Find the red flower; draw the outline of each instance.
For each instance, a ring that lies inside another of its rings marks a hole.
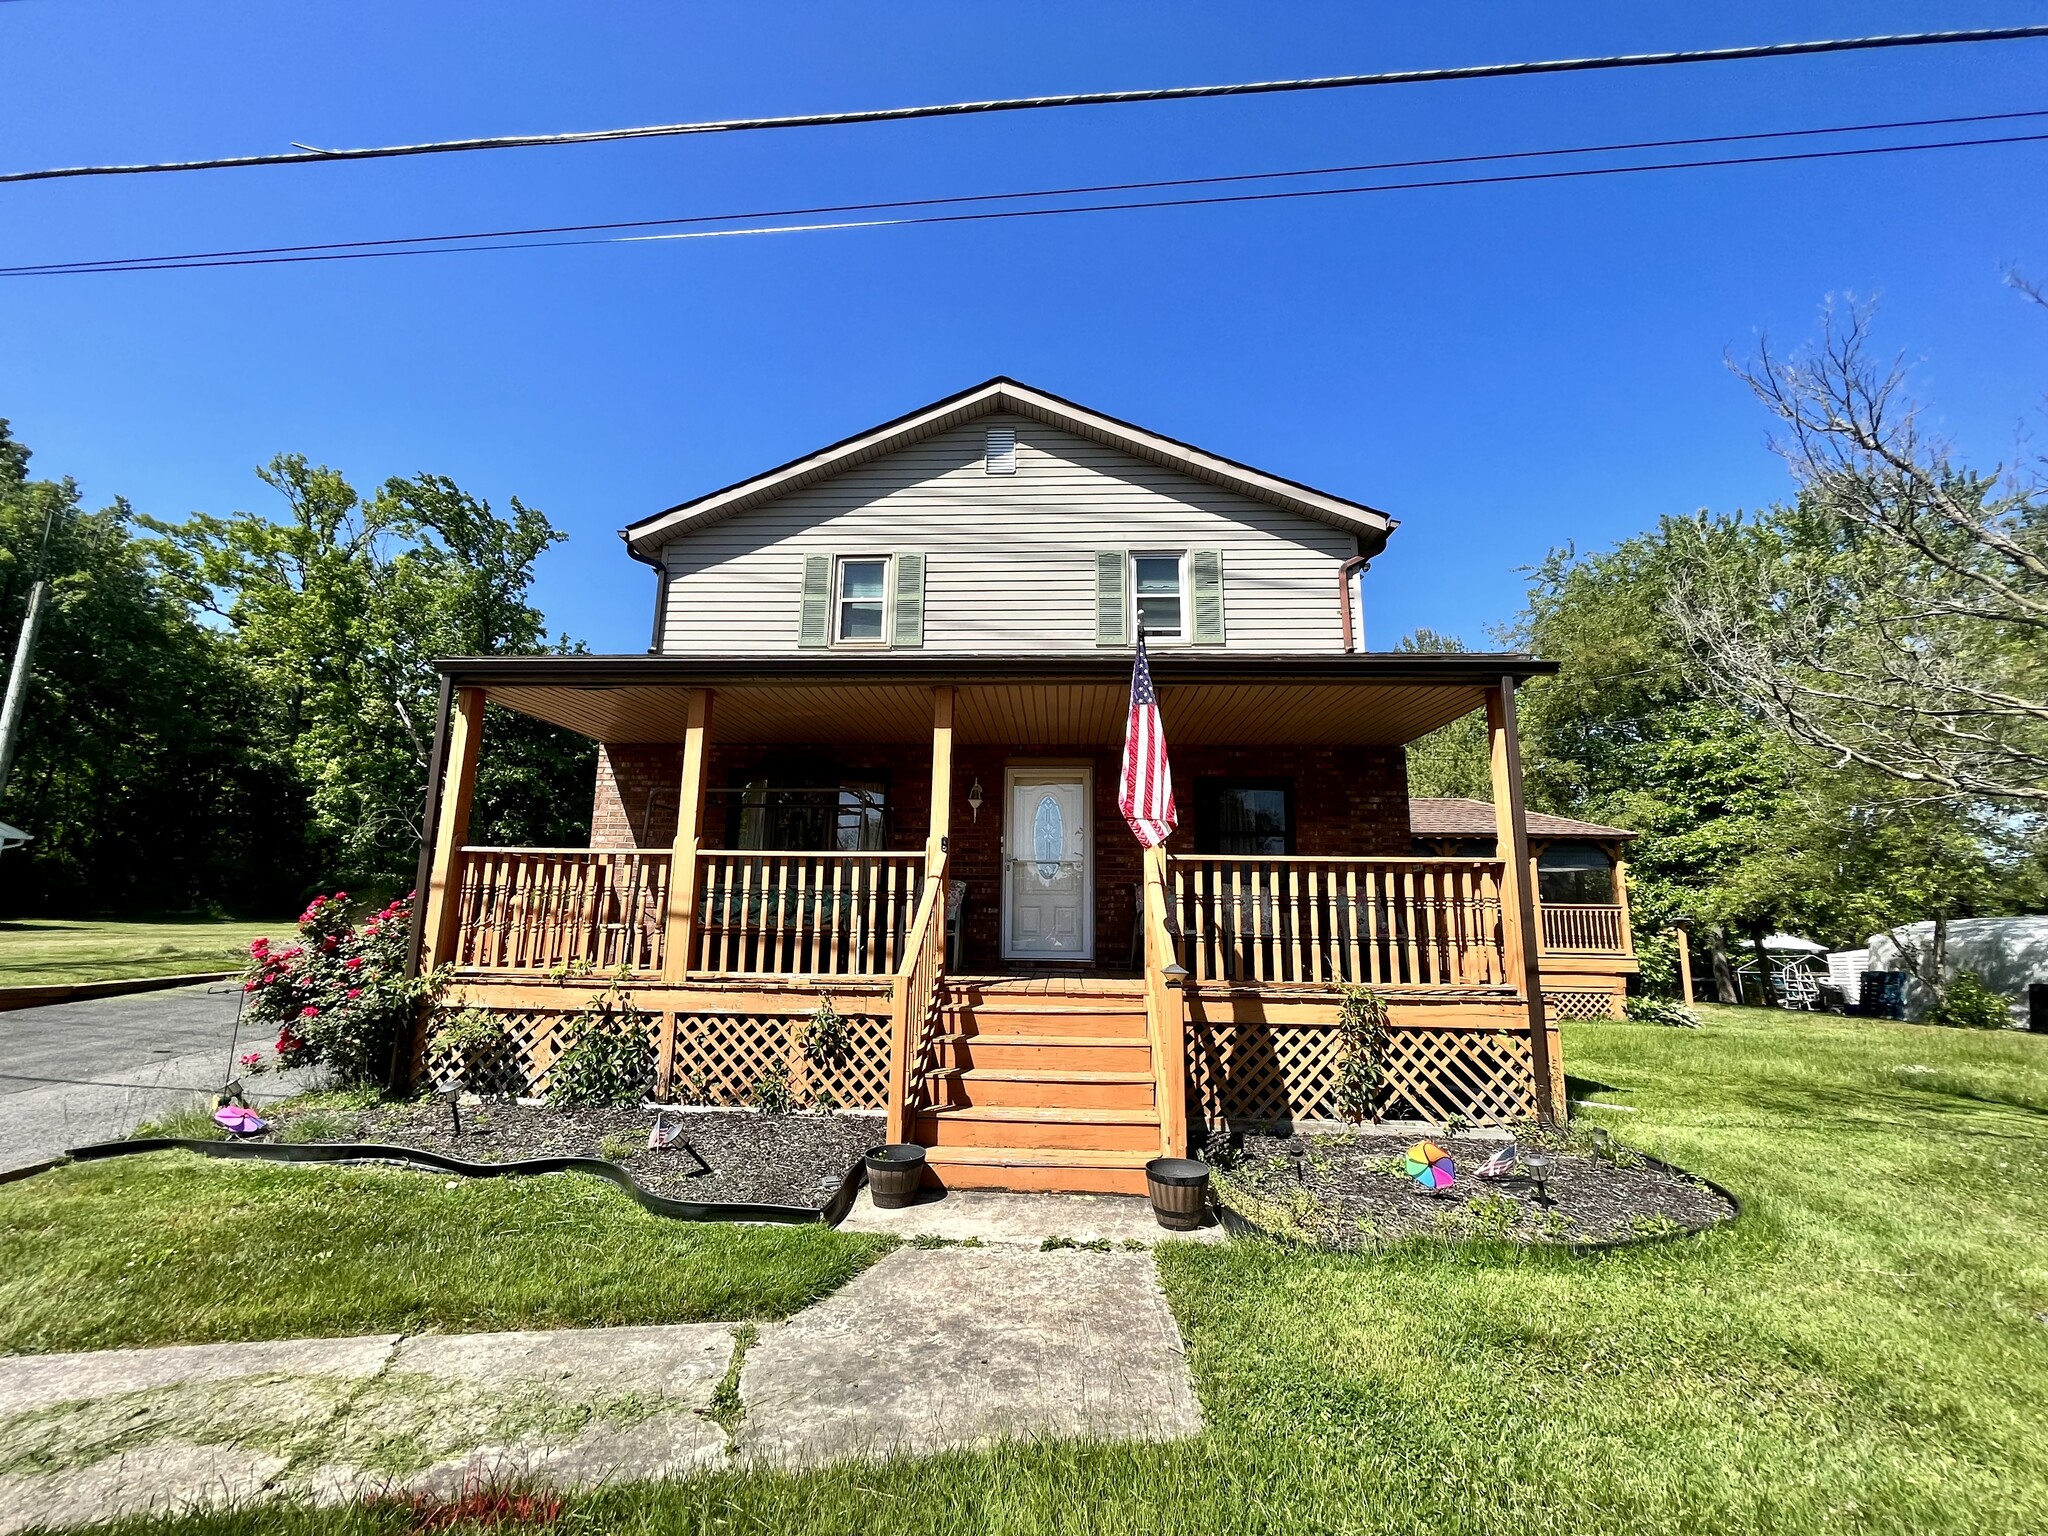
[[[364,962],[363,957],[359,956],[353,956],[344,961],[344,967],[353,970],[361,967]]]
[[[308,1005],[301,1008],[300,1015],[303,1018],[309,1018],[318,1017],[321,1010],[316,1006]]]
[[[351,1000],[358,999],[361,995],[362,989],[357,988],[347,990],[346,997]]]

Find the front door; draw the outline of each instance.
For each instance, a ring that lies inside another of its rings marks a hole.
[[[1006,771],[1007,795],[1004,878],[1004,955],[1005,959],[1085,961],[1093,959],[1092,900],[1091,770],[1085,767],[1066,768],[1013,768]]]

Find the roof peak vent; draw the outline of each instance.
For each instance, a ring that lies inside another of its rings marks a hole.
[[[1000,427],[989,427],[986,432],[985,472],[989,475],[1014,475],[1016,471],[1016,436],[1014,428]]]

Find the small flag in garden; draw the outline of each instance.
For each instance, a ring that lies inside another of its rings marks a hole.
[[[1136,839],[1147,849],[1164,843],[1178,822],[1163,726],[1142,634],[1138,638],[1131,682],[1129,712],[1118,803]]]
[[[1476,1171],[1478,1178],[1492,1180],[1507,1177],[1515,1171],[1517,1163],[1517,1149],[1513,1141],[1503,1145],[1485,1160]]]
[[[269,1129],[268,1123],[248,1108],[237,1105],[226,1105],[214,1111],[213,1119],[233,1136],[246,1136],[258,1134]]]
[[[1404,1165],[1406,1173],[1424,1189],[1433,1191],[1451,1187],[1455,1178],[1455,1165],[1451,1155],[1433,1142],[1423,1141],[1410,1147],[1405,1154]]]

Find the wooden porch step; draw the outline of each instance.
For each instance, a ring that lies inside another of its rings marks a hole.
[[[926,1075],[940,1090],[938,1099],[952,1105],[1152,1110],[1155,1100],[1155,1079],[1151,1071],[1098,1071],[1066,1069],[1010,1069],[976,1067],[941,1069]]]
[[[987,1147],[1157,1153],[1160,1135],[1158,1115],[1155,1109],[1062,1108],[1013,1106],[963,1106],[937,1108],[918,1115],[912,1139],[927,1147]]]
[[[1142,1035],[1086,1035],[1070,1036],[976,1033],[951,1033],[937,1037],[940,1066],[948,1068],[985,1068],[1031,1072],[1054,1071],[1117,1071],[1150,1073],[1153,1066],[1149,1041]]]
[[[1145,1011],[1111,1012],[1095,1009],[1085,1012],[1053,1010],[1028,1011],[983,1007],[941,1010],[942,1021],[952,1030],[985,1034],[1025,1036],[1042,1035],[1065,1037],[1088,1035],[1128,1036],[1145,1034]]]
[[[940,1184],[949,1188],[975,1188],[1140,1195],[1146,1194],[1145,1163],[1157,1153],[1149,1150],[1116,1151],[970,1146],[933,1147],[927,1151],[927,1165]]]

